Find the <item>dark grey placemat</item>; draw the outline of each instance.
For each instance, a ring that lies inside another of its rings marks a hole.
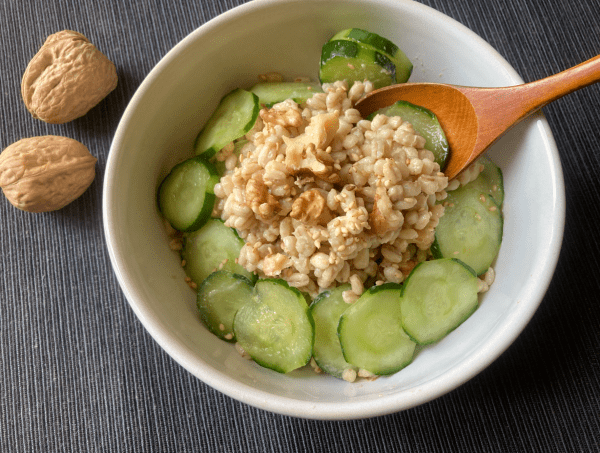
[[[447,395],[409,411],[373,419],[342,422],[308,421],[266,413],[221,395],[180,368],[147,334],[127,304],[111,268],[103,235],[101,212],[102,180],[111,139],[124,108],[145,75],[173,45],[203,23],[244,1],[239,0],[1,0],[0,5],[0,143],[2,149],[22,137],[49,134],[65,135],[84,142],[98,159],[96,180],[82,197],[58,212],[35,215],[18,211],[0,197],[0,452],[15,452],[296,451],[407,451],[600,452],[600,332],[598,208],[600,159],[600,86],[591,86],[544,108],[562,156],[567,192],[567,219],[563,249],[549,292],[528,327],[506,353],[474,379]],[[593,0],[566,2],[562,0],[422,0],[466,25],[493,45],[527,81],[555,73],[600,53],[600,2]],[[84,33],[117,64],[119,87],[86,116],[66,125],[49,125],[31,118],[20,99],[20,80],[25,67],[47,35],[66,27]]]

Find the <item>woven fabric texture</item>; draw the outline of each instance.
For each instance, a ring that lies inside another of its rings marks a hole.
[[[200,25],[245,1],[235,0],[0,0],[0,149],[24,137],[50,134],[65,135],[83,142],[98,159],[96,180],[83,196],[60,211],[34,215],[17,210],[0,196],[0,452],[11,452],[419,452],[600,452],[600,259],[600,237],[597,225],[600,218],[600,85],[591,86],[558,101],[544,109],[557,142],[563,164],[567,198],[567,216],[563,247],[552,284],[535,316],[516,342],[487,369],[451,393],[411,410],[372,419],[338,422],[309,421],[263,412],[218,393],[182,368],[156,344],[135,316],[120,289],[110,263],[102,228],[101,204],[104,172],[111,140],[124,109],[142,80],[171,47]],[[599,0],[419,0],[457,20],[483,37],[509,61],[527,82],[555,73],[600,54]],[[115,62],[120,84],[109,97],[85,116],[65,125],[50,125],[32,118],[21,101],[20,82],[26,65],[48,35],[62,29],[75,29],[87,36]]]

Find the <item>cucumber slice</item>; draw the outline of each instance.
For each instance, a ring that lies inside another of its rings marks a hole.
[[[419,344],[429,344],[439,340],[466,320],[476,309],[478,305],[478,297],[477,293],[478,285],[476,276],[470,268],[457,259],[442,259],[423,262],[417,265],[404,283],[400,302],[402,317],[402,324],[405,331]]]
[[[413,69],[413,65],[403,51],[391,41],[374,33],[356,28],[352,28],[343,30],[334,35],[330,40],[347,40],[357,42],[370,47],[388,57],[394,64],[396,68],[396,83],[405,83],[409,78]]]
[[[255,275],[236,263],[237,258],[244,243],[234,230],[228,227],[219,219],[210,219],[201,229],[188,235],[184,239],[184,246],[182,252],[182,258],[185,262],[184,271],[197,285],[201,285],[206,278],[223,264],[222,269],[245,276],[251,281],[255,281]]]
[[[503,235],[503,220],[500,208],[490,196],[473,186],[466,185],[448,193],[448,197],[444,200],[445,210],[435,231],[435,239],[430,250],[435,258],[456,258],[461,260],[475,271],[478,276],[486,272],[498,254]]]
[[[303,296],[300,291],[289,286],[284,280],[276,279],[264,279],[257,282],[255,286],[254,294],[251,301],[240,308],[234,318],[233,328],[239,345],[259,364],[281,373],[286,373],[305,365],[311,360],[314,338],[314,323],[310,312]]]
[[[373,287],[367,291],[343,313],[339,321],[338,332],[343,353],[345,360],[354,365],[377,375],[393,374],[406,366],[412,361],[416,345],[402,328],[402,320],[400,303],[401,285],[388,283],[380,286]]]
[[[253,127],[257,119],[259,111],[259,104],[258,97],[253,93],[238,88],[232,91],[223,98],[214,112],[198,135],[194,145],[196,155],[200,155],[208,160],[217,152],[230,142],[243,136]]]
[[[267,82],[263,83],[259,83],[253,86],[250,91],[257,95],[259,99],[259,103],[269,107],[275,104],[292,98],[298,104],[304,103],[308,99],[312,97],[315,93],[322,92],[321,86],[317,83],[291,82]]]
[[[449,152],[449,147],[447,139],[443,130],[435,114],[429,110],[423,107],[415,105],[406,101],[398,101],[391,106],[381,109],[369,116],[370,119],[379,113],[389,116],[400,116],[402,120],[411,123],[416,132],[424,138],[426,142],[424,147],[432,152],[435,156],[435,160],[440,166],[440,170],[444,168]]]
[[[356,42],[345,40],[328,41],[322,48],[319,76],[321,83],[330,83],[339,80],[346,80],[350,85],[355,81],[370,80],[376,89],[396,83],[396,68],[392,61],[386,56],[370,47]]]
[[[235,314],[241,306],[247,303],[251,300],[253,293],[253,286],[250,280],[243,276],[226,271],[218,271],[211,274],[203,281],[198,290],[197,299],[197,306],[201,319],[211,332],[220,338],[229,341],[235,341],[235,337],[233,334],[233,321]]]
[[[313,351],[313,357],[318,366],[326,373],[342,379],[343,373],[347,368],[355,368],[345,360],[342,351],[337,333],[337,329],[340,317],[349,306],[343,299],[342,294],[345,291],[350,289],[350,285],[343,285],[334,289],[323,292],[317,296],[311,305],[310,308],[315,324],[315,339]]]
[[[158,205],[162,214],[177,231],[195,231],[205,224],[212,212],[215,200],[214,187],[218,180],[215,167],[197,156],[175,165],[159,186],[158,193]]]
[[[484,155],[478,158],[477,162],[484,165],[484,169],[475,180],[467,184],[470,186],[475,187],[480,191],[485,194],[491,195],[498,206],[502,206],[504,197],[503,175],[501,169],[488,157]]]

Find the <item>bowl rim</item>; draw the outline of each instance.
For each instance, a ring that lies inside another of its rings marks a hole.
[[[479,349],[452,369],[406,392],[388,395],[384,398],[341,402],[300,401],[289,397],[275,395],[243,384],[206,364],[199,364],[192,350],[163,327],[160,319],[142,303],[132,273],[127,269],[125,256],[117,247],[117,237],[116,220],[111,206],[118,198],[114,192],[112,176],[119,164],[122,152],[121,146],[132,114],[156,78],[189,44],[224,23],[253,9],[267,8],[273,4],[304,2],[319,2],[323,0],[253,0],[229,10],[204,23],[181,40],[155,65],[138,87],[123,113],[112,141],[105,169],[102,203],[104,233],[111,263],[120,286],[130,306],[144,327],[159,345],[177,362],[200,380],[217,390],[237,400],[258,408],[284,415],[312,419],[335,420],[349,420],[384,415],[411,408],[442,396],[468,381],[496,360],[515,340],[531,319],[543,299],[555,270],[563,238],[565,219],[565,191],[561,165],[555,141],[547,121],[541,112],[534,114],[530,120],[538,130],[551,157],[550,165],[552,174],[551,180],[555,181],[556,215],[551,226],[552,238],[545,252],[546,265],[539,276],[539,282],[531,296],[535,303],[523,304],[513,313],[506,329],[495,331]],[[474,32],[454,19],[428,6],[409,0],[366,0],[370,3],[396,6],[401,3],[435,16],[437,20],[450,24],[466,36],[478,42],[503,68],[516,85],[524,82],[511,65],[488,43]]]

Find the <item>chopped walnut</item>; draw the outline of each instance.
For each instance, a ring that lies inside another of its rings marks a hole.
[[[270,193],[260,174],[254,174],[247,184],[245,190],[245,194],[246,200],[252,209],[257,215],[265,220],[273,216],[280,207],[278,200]]]
[[[334,112],[319,114],[311,118],[310,124],[307,126],[304,134],[308,143],[314,144],[316,149],[324,150],[332,141],[339,127],[339,113],[335,110]]]
[[[318,189],[310,189],[302,194],[294,200],[290,216],[295,219],[299,220],[304,223],[326,225],[333,217],[331,212],[327,206],[326,200]]]
[[[338,179],[337,177],[331,178],[333,171],[332,164],[335,162],[327,151],[329,145],[333,139],[339,127],[339,112],[332,112],[317,115],[311,118],[310,124],[306,128],[304,133],[294,138],[282,137],[286,145],[286,154],[285,163],[292,173],[299,173],[303,171],[307,171],[321,178],[332,182]]]
[[[372,211],[369,216],[369,223],[372,232],[378,235],[382,235],[390,231],[401,227],[403,223],[404,219],[401,212],[396,212],[391,209],[391,202],[384,187],[377,187]]]
[[[318,149],[315,150],[315,155],[318,160],[323,163],[329,165],[333,164],[335,162],[331,155],[326,151],[329,150],[330,152],[331,148],[332,147],[328,147],[327,150],[326,150]]]
[[[381,235],[388,231],[387,228],[387,222],[385,216],[383,215],[378,207],[378,197],[376,194],[372,211],[369,216],[369,224],[371,228],[371,231],[375,234]]]
[[[265,275],[270,276],[277,276],[286,268],[290,267],[292,264],[291,260],[285,255],[280,253],[275,253],[270,255],[265,256],[263,260],[263,271]]]
[[[258,113],[265,124],[275,125],[279,125],[283,127],[291,127],[300,128],[304,123],[302,116],[301,111],[295,103],[294,101],[287,100],[280,104],[276,104],[273,108],[267,109],[263,109]]]
[[[315,153],[315,149],[313,144],[304,145],[302,138],[304,136],[300,136],[294,139],[291,139],[284,136],[283,139],[286,144],[286,151],[285,164],[292,173],[299,173],[303,171],[307,171],[317,176],[325,175],[332,170],[320,161],[319,161]]]

